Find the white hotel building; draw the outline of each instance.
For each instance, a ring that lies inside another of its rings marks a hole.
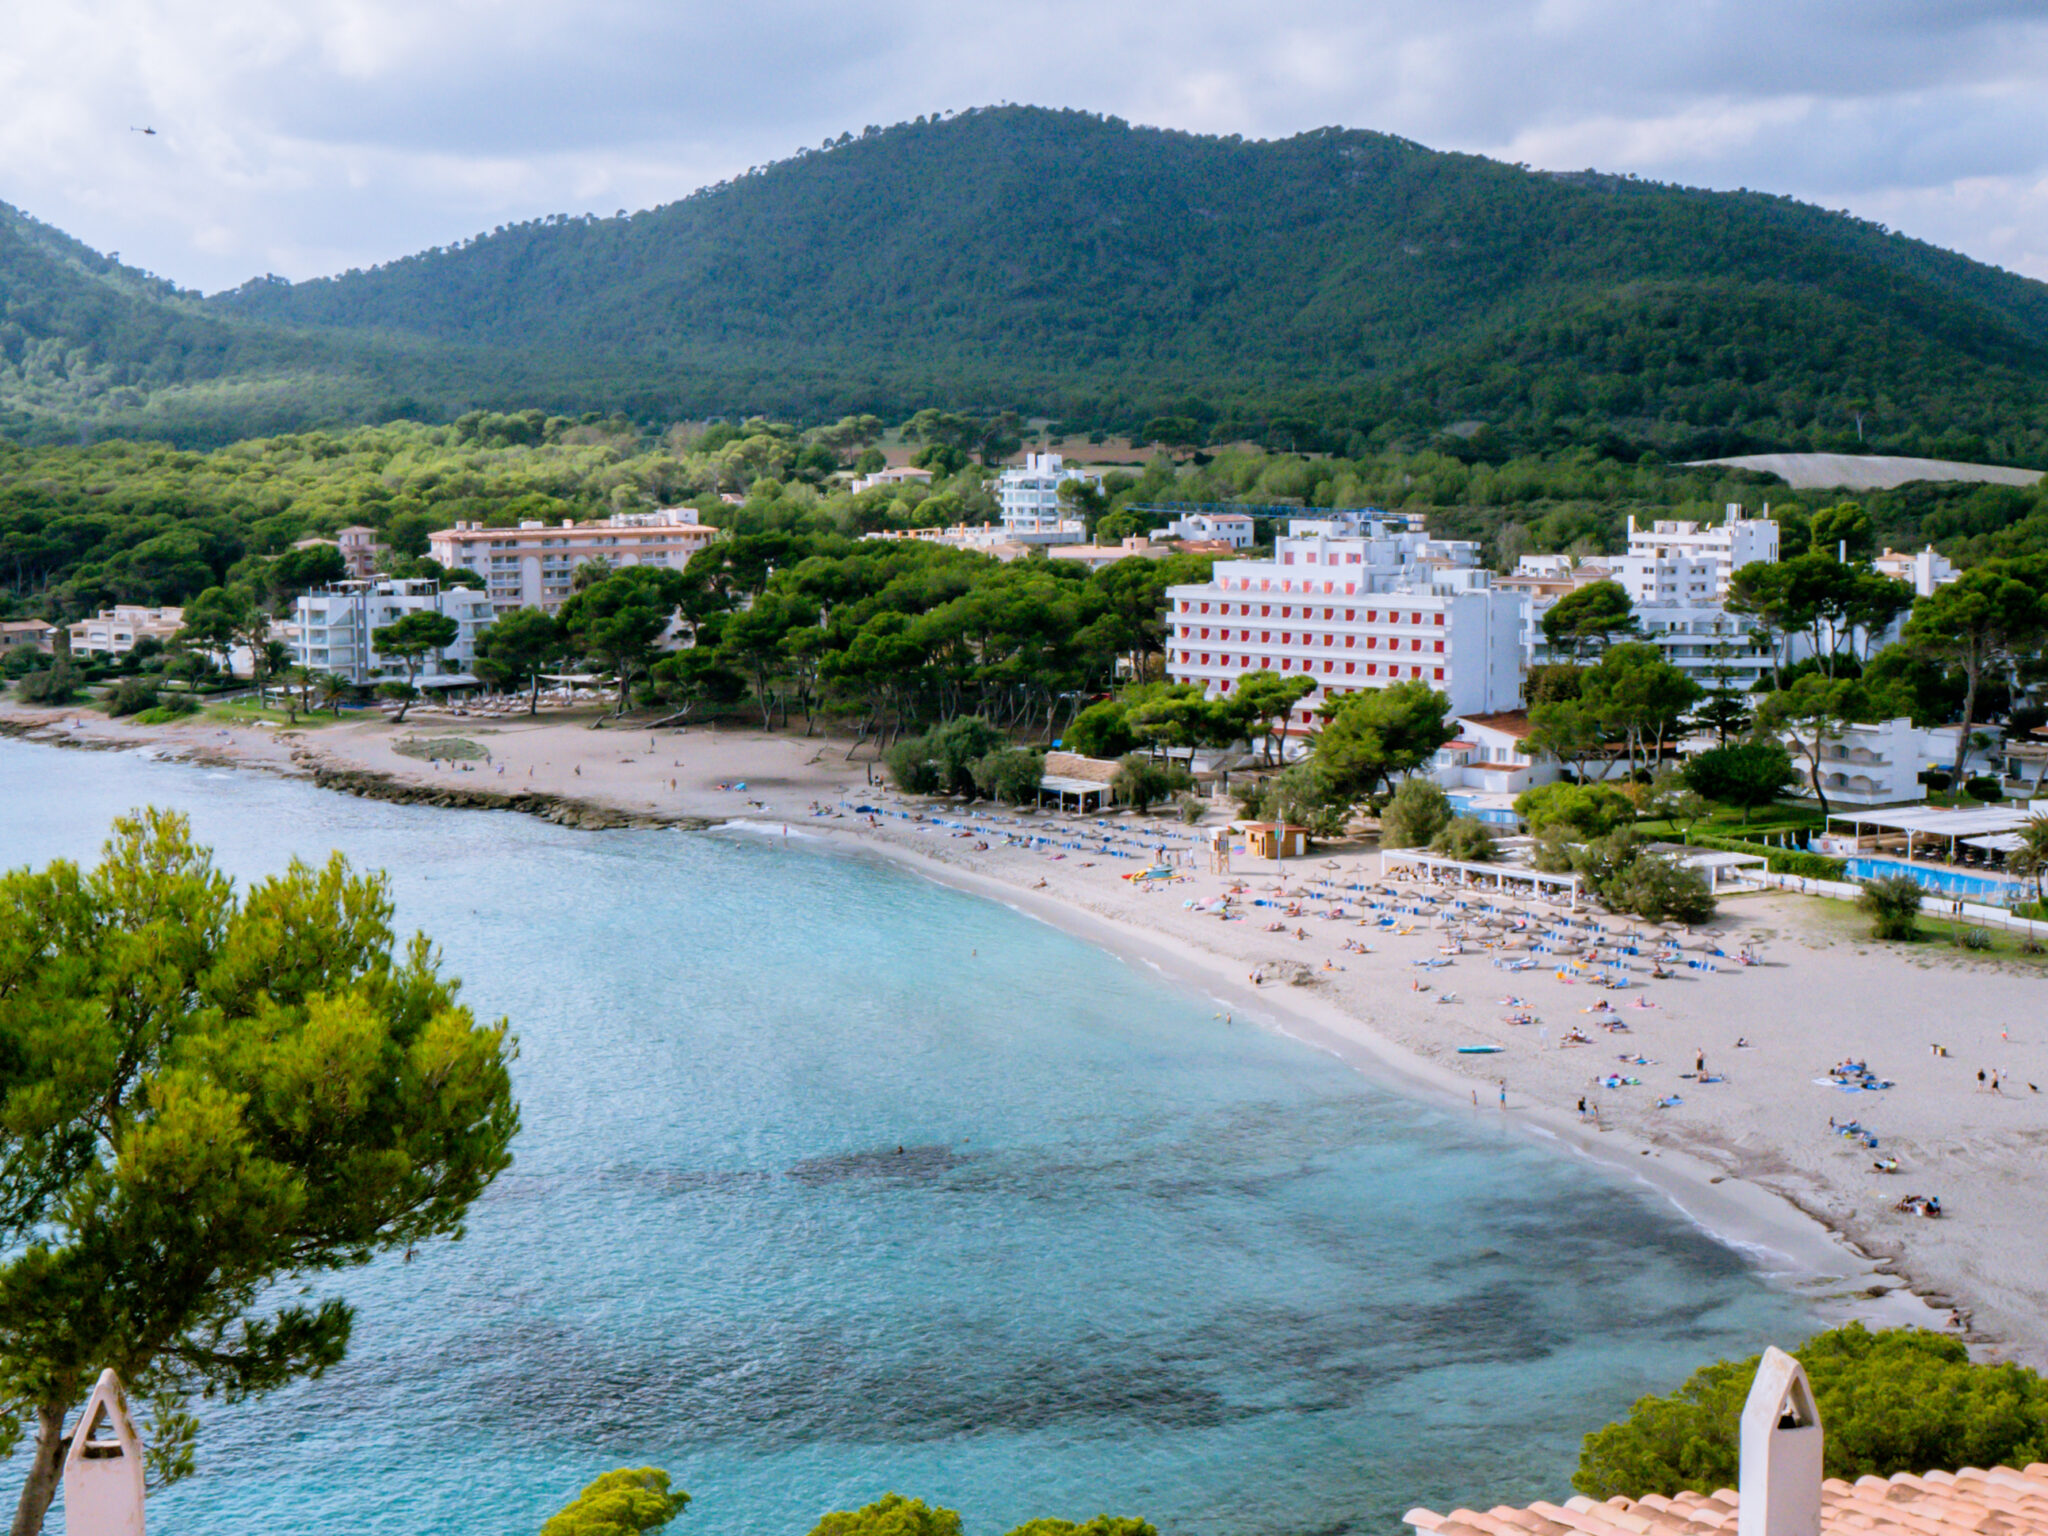
[[[464,521],[429,535],[429,555],[447,569],[466,569],[486,578],[490,600],[501,608],[536,607],[553,614],[571,596],[573,575],[578,564],[601,560],[615,568],[639,564],[663,565],[680,571],[694,554],[717,539],[718,529],[698,523],[690,508],[615,514],[599,521],[522,522],[515,529]]]
[[[1219,562],[1208,585],[1169,588],[1168,677],[1177,682],[1201,682],[1212,697],[1228,694],[1238,676],[1260,670],[1312,678],[1317,685],[1288,724],[1292,735],[1312,730],[1314,711],[1327,696],[1419,680],[1448,695],[1453,714],[1470,715],[1512,710],[1518,704],[1522,657],[1522,595],[1492,589],[1476,543],[1433,540],[1418,525],[1340,515],[1329,519],[1295,519],[1269,560]]]

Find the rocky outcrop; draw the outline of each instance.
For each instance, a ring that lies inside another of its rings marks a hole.
[[[411,783],[380,771],[311,764],[312,778],[317,787],[389,802],[450,808],[517,812],[579,830],[674,828],[701,830],[718,824],[711,819],[624,811],[543,792],[503,792],[490,789]]]

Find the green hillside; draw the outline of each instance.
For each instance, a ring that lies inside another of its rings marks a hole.
[[[298,419],[310,423],[469,407],[621,410],[647,421],[760,412],[815,421],[858,410],[900,417],[925,404],[1048,415],[1082,427],[1133,428],[1156,416],[1187,417],[1201,434],[1363,450],[1481,424],[1521,449],[1581,441],[1675,453],[1856,446],[1859,414],[1867,447],[2048,465],[2048,287],[1783,197],[1687,190],[1590,173],[1552,176],[1367,132],[1330,129],[1266,144],[1141,128],[1079,112],[1004,107],[862,133],[632,218],[538,220],[339,278],[296,284],[264,279],[204,302],[158,291],[131,299],[164,333],[79,311],[71,345],[113,326],[105,363],[140,369],[147,408],[170,414],[246,382],[303,380]],[[0,281],[31,290],[50,266],[17,273],[10,245],[0,247]],[[65,270],[108,287],[79,247]]]

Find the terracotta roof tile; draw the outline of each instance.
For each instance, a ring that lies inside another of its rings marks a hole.
[[[1831,1478],[1822,1483],[1822,1536],[2048,1536],[2048,1463],[2035,1463],[2022,1470],[2001,1467],[1862,1478],[1853,1483]],[[1561,1506],[1540,1502],[1523,1509],[1501,1506],[1482,1514],[1462,1508],[1444,1516],[1419,1507],[1403,1517],[1410,1526],[1442,1536],[1569,1536],[1732,1536],[1738,1523],[1739,1495],[1724,1488],[1709,1496],[1696,1493],[1598,1501],[1578,1495]]]

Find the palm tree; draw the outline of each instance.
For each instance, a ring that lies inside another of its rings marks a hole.
[[[2021,845],[2007,856],[2006,866],[2009,871],[2023,878],[2030,878],[2035,882],[2037,902],[2048,904],[2048,854],[2048,812],[2031,817],[2016,830]]]
[[[346,676],[335,672],[327,672],[320,675],[317,680],[321,704],[332,709],[333,714],[338,718],[342,701],[349,695],[355,685]]]
[[[310,714],[311,708],[310,700],[315,676],[305,665],[293,665],[281,671],[280,676],[284,684],[284,697],[291,724],[296,724],[297,713],[303,706]]]
[[[252,669],[255,673],[259,709],[267,708],[267,685],[270,679],[283,676],[292,666],[291,649],[281,640],[265,639],[252,646]]]

